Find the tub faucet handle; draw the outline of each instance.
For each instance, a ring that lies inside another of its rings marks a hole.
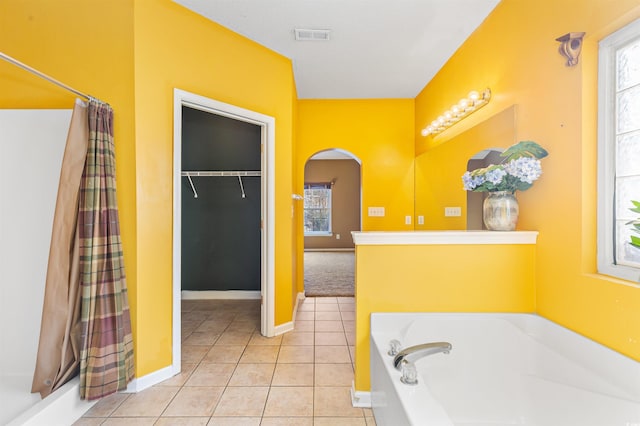
[[[405,384],[410,385],[416,385],[418,382],[418,375],[416,367],[414,363],[404,360],[402,364],[400,381]]]
[[[400,351],[402,346],[400,341],[396,339],[394,339],[389,342],[389,349],[387,353],[389,356],[393,356],[395,357]]]

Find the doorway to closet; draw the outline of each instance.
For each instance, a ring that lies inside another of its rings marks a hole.
[[[180,371],[181,357],[181,302],[183,298],[260,299],[260,333],[265,336],[275,336],[274,316],[274,159],[275,121],[272,117],[176,89],[174,93],[174,172],[173,269],[173,371]]]

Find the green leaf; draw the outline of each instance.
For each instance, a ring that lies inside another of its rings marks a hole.
[[[640,237],[632,236],[631,237],[631,244],[636,247],[640,248]]]
[[[510,147],[501,154],[502,157],[506,157],[506,162],[522,157],[534,157],[538,159],[542,159],[548,155],[547,151],[534,141],[521,141],[516,144]]]

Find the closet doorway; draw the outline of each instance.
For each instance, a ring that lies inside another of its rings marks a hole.
[[[275,336],[274,313],[274,163],[275,119],[271,117],[180,90],[174,89],[174,142],[173,271],[173,371],[180,371],[181,355],[181,304],[183,293],[191,295],[201,292],[209,297],[232,298],[260,298],[260,331],[263,336]],[[237,146],[216,147],[210,136],[216,126],[220,126],[222,134],[216,138],[228,145],[237,141]],[[235,133],[248,135],[249,141],[236,138]],[[202,133],[194,138],[194,133]]]

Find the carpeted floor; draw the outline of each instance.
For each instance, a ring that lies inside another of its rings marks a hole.
[[[304,273],[305,295],[309,297],[354,296],[354,292],[355,252],[304,252]]]

